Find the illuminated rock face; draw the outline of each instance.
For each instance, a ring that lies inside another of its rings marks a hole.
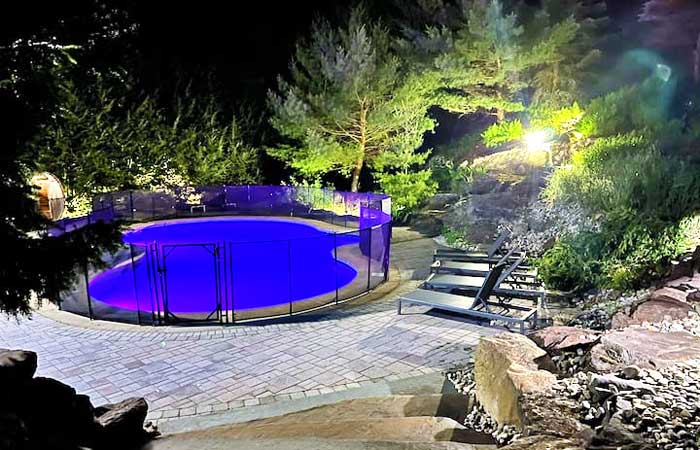
[[[556,377],[553,373],[540,369],[539,359],[547,357],[547,352],[541,349],[530,339],[517,333],[504,333],[496,336],[482,338],[476,350],[474,372],[476,384],[476,392],[477,398],[489,415],[500,425],[510,424],[520,426],[522,422],[520,399],[523,394],[545,390],[556,382]]]
[[[31,180],[31,184],[37,188],[36,196],[37,206],[40,213],[49,219],[53,220],[57,220],[61,218],[65,209],[65,197],[63,188],[59,180],[53,175],[47,172],[42,172],[34,175]]]

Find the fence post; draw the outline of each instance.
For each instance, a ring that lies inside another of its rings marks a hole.
[[[334,242],[333,241],[334,248],[334,266],[335,288],[335,299],[336,305],[339,301],[339,297],[338,278],[338,267],[337,244],[337,232],[333,232]]]
[[[133,244],[129,244],[131,263],[132,272],[134,285],[134,293],[136,302],[137,310],[137,324],[141,326],[141,315],[139,298],[138,291],[138,286],[136,272],[134,257],[134,251]]]
[[[385,247],[384,276],[384,281],[387,281],[389,277],[390,252],[391,250],[392,228],[392,222],[390,221],[381,226],[386,227],[386,238],[384,243]]]
[[[133,191],[131,190],[129,190],[129,207],[131,218],[133,221],[135,217],[135,213],[133,203]]]
[[[368,253],[368,272],[367,289],[369,292],[371,285],[371,275],[372,263],[371,265],[372,257],[372,227],[370,224],[369,231]]]
[[[289,300],[289,313],[291,316],[293,312],[292,297],[292,269],[291,246],[291,240],[288,240],[288,284],[289,292],[288,296]]]
[[[90,293],[89,286],[88,264],[87,259],[85,259],[83,265],[85,284],[85,289],[87,297],[88,311],[89,320],[93,320],[93,312]]]

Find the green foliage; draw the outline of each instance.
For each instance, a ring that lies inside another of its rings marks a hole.
[[[533,96],[532,100],[533,106],[554,109],[566,106],[582,98],[586,86],[594,83],[599,75],[596,71],[602,58],[601,50],[609,36],[608,27],[607,8],[605,2],[600,0],[582,2],[578,0],[544,0],[540,11],[535,12],[527,28],[537,29],[548,29],[551,35],[550,42],[554,48],[549,59],[535,69],[532,79]]]
[[[571,291],[583,289],[591,285],[593,281],[590,266],[590,262],[584,256],[579,249],[575,248],[572,244],[565,241],[558,241],[555,246],[545,252],[543,256],[535,261],[538,270],[538,274],[548,288],[564,291]]]
[[[432,178],[430,169],[412,172],[384,173],[378,174],[379,182],[383,192],[392,197],[392,212],[394,217],[399,221],[405,219],[415,208],[419,206],[428,198],[434,195],[437,191],[437,184]]]
[[[481,134],[485,145],[490,148],[501,146],[499,145],[521,139],[524,135],[524,131],[522,123],[520,120],[514,120],[510,121],[498,122],[490,126]]]
[[[465,249],[475,248],[476,246],[466,238],[468,229],[464,228],[459,229],[450,227],[445,227],[441,233],[445,240],[448,245],[456,248]]]
[[[582,119],[584,112],[576,101],[572,105],[554,109],[540,105],[529,109],[531,128],[538,129],[552,129],[556,135],[568,134],[574,131],[577,125]]]
[[[573,155],[571,166],[558,169],[553,175],[543,195],[552,202],[577,202],[594,213],[601,214],[628,209],[642,217],[678,222],[686,213],[700,208],[700,199],[696,193],[700,187],[700,175],[695,165],[674,158],[664,157],[655,144],[645,137],[634,133],[595,140],[590,146]]]
[[[665,92],[666,86],[654,77],[642,84],[624,88],[592,101],[576,129],[596,138],[574,153],[570,165],[555,170],[543,194],[548,201],[579,204],[600,222],[600,231],[589,236],[588,249],[584,254],[597,284],[622,289],[637,288],[652,278],[663,275],[671,260],[692,249],[697,242],[697,213],[700,209],[700,173],[697,163],[677,155],[680,148],[698,144],[692,133],[681,134],[678,122],[667,118],[667,106],[660,98],[659,89]],[[575,256],[560,253],[561,258]]]
[[[152,97],[145,97],[133,106],[128,99],[129,87],[121,85],[112,87],[99,77],[94,85],[78,90],[72,80],[62,80],[57,112],[51,121],[37,133],[30,146],[37,157],[40,168],[56,174],[65,184],[71,197],[85,198],[98,191],[138,188],[145,189],[168,188],[190,184],[251,183],[259,178],[256,150],[242,143],[238,135],[238,126],[234,118],[228,125],[221,123],[219,110],[211,102],[200,108],[195,100],[178,105],[174,119],[169,119],[164,111],[159,108]]]
[[[404,28],[407,40],[401,44],[412,49],[408,54],[419,64],[429,67],[436,72],[440,83],[439,104],[443,109],[463,113],[479,111],[494,114],[500,122],[508,113],[524,111],[525,107],[523,100],[527,88],[536,88],[536,98],[546,99],[561,92],[572,76],[576,74],[575,69],[568,70],[584,51],[590,49],[590,42],[581,40],[579,22],[587,19],[586,13],[574,18],[575,2],[566,2],[566,12],[555,11],[560,2],[545,2],[544,7],[526,7],[518,2],[503,2],[498,0],[480,2],[443,3],[421,2],[425,25],[423,31],[410,19]],[[565,52],[577,42],[583,50],[570,55]],[[570,104],[575,98],[567,98],[562,104]],[[411,17],[421,17],[420,13]]]
[[[586,108],[586,112],[576,129],[586,137],[612,136],[621,133],[645,130],[652,134],[659,135],[669,127],[679,126],[675,121],[669,121],[668,113],[670,96],[675,86],[672,81],[666,82],[655,76],[639,84],[631,85],[592,100]]]
[[[367,18],[363,11],[358,9],[352,12],[348,21],[341,28],[334,28],[328,21],[320,20],[314,22],[310,39],[298,43],[291,67],[291,78],[288,82],[280,77],[277,92],[270,92],[269,103],[273,113],[272,124],[284,140],[280,145],[266,151],[305,177],[316,177],[335,172],[351,179],[351,190],[358,190],[360,173],[365,166],[378,171],[404,170],[409,166],[420,163],[422,156],[414,153],[421,144],[424,134],[434,128],[434,121],[427,116],[427,109],[432,104],[430,91],[434,89],[434,77],[407,70],[393,51],[388,30]]]
[[[454,193],[466,192],[469,185],[475,177],[486,172],[483,168],[474,166],[464,163],[457,165],[450,160],[441,155],[436,155],[430,159],[428,166],[432,173],[432,177],[436,182],[438,186],[438,190],[442,192],[456,192]]]
[[[456,163],[458,163],[468,159],[482,143],[482,138],[480,133],[467,133],[459,138],[442,145],[437,145],[434,152],[436,156],[442,156]]]

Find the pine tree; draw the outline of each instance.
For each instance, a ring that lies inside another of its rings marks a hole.
[[[284,140],[282,144],[267,150],[271,155],[282,160],[304,176],[314,178],[334,172],[350,178],[350,190],[359,190],[360,174],[365,167],[385,172],[395,170],[407,171],[407,167],[424,162],[425,156],[415,154],[425,133],[433,129],[434,123],[427,115],[427,109],[432,104],[431,93],[436,87],[434,77],[409,72],[392,50],[390,35],[381,24],[368,20],[362,10],[358,9],[351,12],[349,19],[342,27],[335,28],[326,20],[318,20],[313,24],[310,40],[298,43],[291,67],[290,81],[280,78],[277,91],[269,93],[269,103],[273,113],[272,124]]]
[[[555,66],[564,59],[564,50],[576,39],[579,26],[571,15],[563,15],[556,18],[550,17],[541,7],[527,7],[520,1],[504,2],[497,0],[473,0],[460,3],[459,13],[449,19],[427,24],[422,34],[416,31],[415,18],[403,28],[405,38],[402,48],[419,64],[428,64],[438,75],[440,87],[439,92],[439,105],[446,110],[458,113],[471,113],[479,111],[492,114],[501,122],[508,113],[523,111],[526,105],[526,91],[533,86],[533,73],[548,66]],[[455,4],[445,4],[442,11],[454,10]],[[447,16],[441,12],[438,17]]]
[[[533,93],[532,102],[536,107],[560,108],[582,100],[585,85],[595,80],[593,72],[602,57],[601,48],[611,36],[606,3],[601,0],[545,0],[540,11],[529,27],[549,33],[564,32],[561,36],[554,38],[557,47],[553,57],[536,68],[532,81]],[[571,30],[556,24],[569,24],[572,19],[576,22],[575,34],[571,34]]]

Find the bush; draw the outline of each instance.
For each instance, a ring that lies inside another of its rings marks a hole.
[[[394,218],[400,221],[405,219],[408,215],[423,203],[428,198],[434,195],[437,191],[437,184],[432,178],[431,170],[427,169],[414,172],[399,172],[394,174],[384,173],[377,174],[382,191],[392,198],[392,211]]]
[[[502,144],[514,141],[522,138],[524,134],[523,126],[521,120],[513,120],[496,123],[487,128],[482,134],[483,143],[488,147],[496,147]]]
[[[456,165],[450,160],[440,155],[438,155],[430,159],[428,166],[432,172],[432,178],[437,183],[439,192],[454,192],[458,193],[466,191],[470,183],[473,181],[474,177],[485,172],[483,168],[466,165]]]
[[[673,88],[673,83],[665,83],[655,76],[642,83],[625,87],[593,100],[589,104],[583,117],[576,129],[586,137],[611,136],[632,131],[650,130],[658,135],[662,129],[670,126],[674,127],[678,124],[668,119],[669,102]]]
[[[450,246],[457,248],[465,249],[469,249],[476,248],[474,244],[467,239],[467,228],[457,229],[449,227],[445,227],[441,233],[444,238],[446,243]]]
[[[546,251],[541,258],[538,258],[535,262],[539,274],[545,284],[549,288],[564,291],[573,291],[585,288],[593,284],[593,279],[590,267],[590,263],[579,250],[575,248],[572,244],[562,241],[558,241],[553,248]]]

